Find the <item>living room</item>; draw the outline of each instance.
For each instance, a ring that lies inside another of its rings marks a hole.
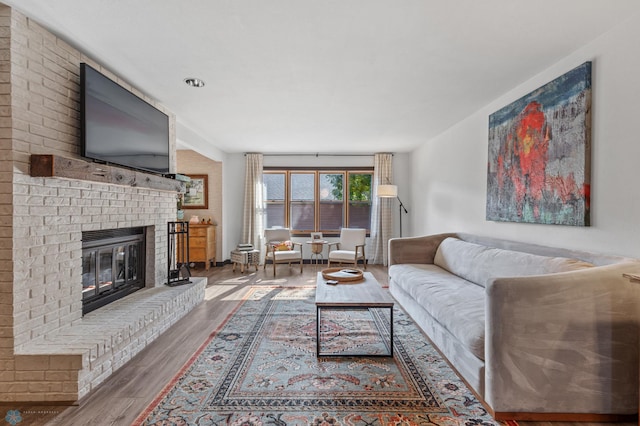
[[[581,40],[575,40],[569,51],[542,45],[546,62],[526,71],[514,65],[512,56],[508,65],[519,73],[502,82],[507,89],[487,96],[481,104],[465,103],[465,93],[450,93],[450,103],[441,106],[443,110],[463,104],[455,121],[432,110],[405,111],[415,121],[442,117],[436,132],[414,144],[411,149],[402,148],[401,132],[386,134],[377,128],[374,138],[384,142],[382,149],[351,148],[339,152],[321,139],[328,136],[315,126],[319,136],[288,151],[271,151],[268,141],[258,149],[227,152],[185,124],[189,122],[167,106],[162,95],[148,96],[116,68],[110,68],[107,56],[79,50],[78,46],[47,30],[36,20],[3,6],[4,28],[12,44],[4,63],[14,69],[5,86],[10,93],[5,116],[12,117],[4,141],[8,154],[2,161],[2,168],[13,184],[6,183],[5,194],[12,194],[3,202],[8,213],[3,220],[3,228],[15,230],[2,236],[7,246],[13,248],[13,262],[5,258],[12,276],[1,283],[15,299],[2,305],[9,305],[13,314],[0,314],[5,328],[12,328],[10,336],[2,335],[3,348],[13,348],[50,331],[45,323],[21,316],[17,308],[29,305],[32,313],[48,309],[41,285],[59,288],[71,308],[51,313],[55,322],[72,322],[79,317],[77,294],[63,283],[78,280],[79,257],[69,254],[78,247],[77,228],[99,227],[94,216],[104,216],[101,223],[153,227],[160,231],[175,215],[175,196],[137,188],[104,193],[89,184],[41,184],[29,176],[30,154],[49,154],[78,157],[77,129],[68,123],[76,119],[77,65],[87,61],[170,115],[171,131],[177,146],[172,154],[178,173],[202,174],[204,170],[216,170],[210,173],[211,209],[187,211],[187,215],[212,216],[217,226],[217,262],[224,263],[241,238],[243,222],[241,214],[244,195],[245,151],[264,152],[266,167],[373,167],[373,152],[393,152],[393,183],[398,186],[399,196],[410,212],[399,214],[394,204],[393,235],[398,236],[402,216],[402,236],[414,236],[460,231],[524,242],[638,258],[640,253],[637,243],[640,233],[636,217],[640,199],[640,193],[634,186],[634,161],[640,154],[635,138],[636,96],[640,91],[637,75],[640,70],[640,60],[634,53],[640,34],[638,5],[623,1],[606,19],[606,23]],[[486,221],[488,115],[587,61],[593,62],[593,95],[591,115],[591,226],[558,226]],[[86,213],[76,213],[82,206],[76,199],[109,199],[113,196],[127,212],[126,220],[117,219],[111,210],[91,213],[98,203],[86,207]],[[134,212],[139,196],[154,197],[145,208],[159,207],[150,221],[147,212]],[[156,263],[164,264],[165,248],[157,238]],[[38,73],[55,73],[55,88],[37,77]],[[501,56],[484,59],[469,53],[481,69]],[[5,371],[13,370],[13,352],[7,349],[2,359],[7,361]],[[36,97],[43,96],[42,110],[26,106]],[[401,107],[400,92],[390,96],[392,105]],[[51,99],[65,106],[51,115]],[[39,230],[54,226],[61,227],[55,236]],[[152,275],[161,282],[166,276],[159,267]],[[54,193],[68,201],[48,201]],[[13,293],[17,282],[29,284]],[[292,140],[301,138],[292,125]],[[199,158],[203,168],[198,168],[192,158]],[[557,37],[572,37],[558,30]],[[603,7],[598,1],[592,3],[593,8]],[[46,70],[31,65],[40,62]],[[193,97],[195,105],[202,101]]]

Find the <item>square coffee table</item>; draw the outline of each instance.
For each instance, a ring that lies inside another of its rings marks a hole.
[[[323,356],[378,356],[393,357],[393,310],[394,302],[390,295],[384,290],[370,272],[363,272],[364,280],[357,282],[348,282],[331,285],[327,284],[321,272],[318,271],[316,285],[316,309],[317,313],[316,336],[316,353],[318,357]],[[321,318],[323,309],[365,310],[376,309],[389,309],[389,341],[384,343],[388,349],[388,353],[380,354],[361,354],[325,353],[321,352]]]

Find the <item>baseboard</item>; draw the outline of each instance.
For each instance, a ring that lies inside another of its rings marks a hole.
[[[0,407],[10,407],[13,409],[23,409],[26,407],[61,407],[80,406],[78,400],[74,401],[0,401]]]
[[[321,259],[317,261],[317,264],[315,259],[303,259],[303,264],[308,265],[327,265],[327,260],[325,259]],[[219,267],[220,267],[231,264],[232,263],[230,259],[225,259],[224,261],[220,262],[216,262],[214,266]],[[361,267],[363,264],[358,262],[357,266]],[[270,265],[272,264],[269,260],[268,264]],[[347,265],[353,265],[351,264],[344,264]],[[368,261],[367,264],[369,264]]]

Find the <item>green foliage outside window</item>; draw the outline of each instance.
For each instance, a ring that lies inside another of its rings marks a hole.
[[[349,201],[371,201],[371,184],[372,174],[349,174]],[[335,174],[331,175],[326,175],[326,177],[331,183],[333,187],[332,194],[335,199],[343,199],[343,180],[341,174]]]

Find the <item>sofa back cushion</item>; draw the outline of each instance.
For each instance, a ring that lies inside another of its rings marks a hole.
[[[497,277],[507,277],[537,275],[578,270],[593,266],[592,264],[575,259],[556,257],[541,256],[528,253],[494,248],[464,241],[456,238],[449,237],[442,241],[436,252],[433,263],[460,277],[484,287],[493,279]]]

